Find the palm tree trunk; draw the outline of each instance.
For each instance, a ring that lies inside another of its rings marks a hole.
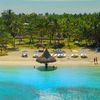
[[[52,37],[50,32],[50,34],[50,46],[51,44]]]
[[[16,47],[15,40],[15,36],[13,39],[13,47],[15,48]]]

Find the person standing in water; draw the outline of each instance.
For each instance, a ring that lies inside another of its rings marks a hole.
[[[34,67],[35,69],[35,66]]]

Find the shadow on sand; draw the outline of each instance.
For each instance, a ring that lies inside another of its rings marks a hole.
[[[37,69],[37,70],[42,71],[53,71],[57,69],[57,67],[53,66],[48,66],[48,68],[45,68],[45,66],[39,66]]]

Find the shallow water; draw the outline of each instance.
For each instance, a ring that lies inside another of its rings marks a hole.
[[[0,100],[100,100],[100,67],[68,67],[70,66],[64,67],[60,67],[53,71],[40,71],[37,69],[32,68],[34,67],[13,67],[9,68],[5,67],[1,66],[3,67],[0,67]]]

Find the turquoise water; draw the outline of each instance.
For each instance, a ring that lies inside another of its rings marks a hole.
[[[39,70],[29,66],[30,67],[13,67],[9,68],[1,66],[0,69],[0,100],[100,100],[100,67],[68,67],[70,66],[64,67],[60,67],[53,71],[39,71]]]

